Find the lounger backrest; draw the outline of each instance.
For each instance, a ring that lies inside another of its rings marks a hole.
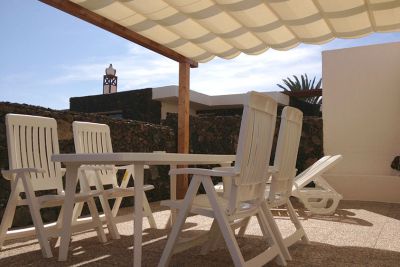
[[[74,142],[75,148],[76,153],[111,153],[113,152],[109,126],[105,124],[102,124],[86,122],[74,121],[72,125],[73,127]],[[116,180],[115,173],[109,170],[101,170],[101,179],[104,184],[115,184]],[[94,181],[91,179],[89,179],[89,184],[94,186]]]
[[[311,182],[306,180],[310,179],[309,178],[309,175],[306,174],[316,168],[332,156],[328,155],[327,155],[321,158],[301,173],[296,176],[294,180],[294,184],[301,187],[305,186]]]
[[[57,127],[57,123],[55,119],[51,118],[27,115],[15,114],[7,114],[5,118],[7,138],[9,165],[9,169],[32,168],[44,170],[44,173],[30,173],[32,186],[35,191],[56,189],[60,194],[62,191],[62,178],[61,166],[59,162],[52,162],[51,155],[59,153],[59,149]],[[24,192],[21,182],[17,191]]]
[[[276,151],[274,161],[274,166],[278,171],[272,175],[269,199],[274,200],[277,194],[281,197],[285,196],[289,197],[291,194],[293,183],[293,179],[296,173],[296,164],[302,128],[303,113],[299,110],[295,108],[287,106],[282,110],[281,120],[277,143]]]
[[[307,185],[315,179],[332,168],[338,163],[342,160],[343,156],[341,155],[337,155],[333,156],[326,156],[322,158],[319,160],[306,170],[296,177],[294,184],[296,188],[301,188]]]
[[[264,94],[253,92],[248,92],[246,96],[240,130],[235,164],[234,168],[239,174],[232,187],[232,195],[236,196],[236,201],[253,200],[263,198],[265,186],[265,179],[267,172],[267,167],[269,162],[272,143],[276,120],[277,104],[275,100]]]

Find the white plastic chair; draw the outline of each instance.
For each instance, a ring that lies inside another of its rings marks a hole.
[[[40,209],[46,207],[61,206],[64,201],[64,193],[62,185],[62,171],[60,163],[51,161],[51,154],[59,154],[59,149],[57,129],[57,124],[55,120],[51,118],[14,114],[7,114],[5,118],[8,149],[9,167],[9,171],[2,171],[3,176],[11,182],[11,191],[8,203],[3,216],[0,228],[0,249],[3,244],[8,230],[12,224],[15,212],[17,206],[27,205],[30,211],[40,245],[42,250],[43,256],[47,258],[52,257],[52,253],[49,243],[50,234],[44,227],[40,213]],[[91,191],[89,192],[76,194],[75,198],[75,202],[80,202],[84,201],[88,203],[95,227],[101,242],[107,242],[93,197],[99,195],[99,192]],[[57,194],[45,194],[37,197],[35,193],[44,190],[55,190]],[[57,223],[58,228],[61,228],[61,211]],[[25,198],[21,198],[21,193],[25,193]]]
[[[277,105],[273,99],[263,94],[251,92],[246,95],[237,151],[235,166],[226,170],[212,170],[196,168],[171,169],[170,174],[192,174],[193,176],[184,200],[178,201],[165,201],[170,207],[178,209],[178,217],[171,231],[160,261],[159,266],[166,266],[173,252],[181,251],[198,244],[202,241],[213,239],[214,234],[220,230],[233,260],[235,266],[262,266],[271,260],[277,257],[278,262],[285,265],[286,261],[277,243],[275,233],[271,229],[271,224],[275,223],[269,210],[262,208],[266,183],[265,182],[275,126]],[[254,215],[257,216],[259,224],[269,247],[257,256],[247,261],[243,257],[231,228],[236,222]],[[173,250],[179,234],[189,212],[213,218],[214,220],[206,239],[201,238],[190,243],[182,243]],[[232,181],[229,200],[217,195],[212,183],[211,176],[229,177]],[[206,194],[195,195],[201,183],[204,187]]]
[[[106,166],[85,166],[81,168],[83,178],[87,180],[90,186],[96,186],[99,190],[104,190],[104,194],[106,200],[116,198],[111,212],[113,217],[117,216],[123,196],[124,197],[134,196],[134,187],[128,187],[128,182],[131,177],[134,179],[133,175],[134,165],[116,167],[117,166],[111,165]],[[73,129],[75,148],[76,153],[111,153],[113,152],[109,126],[105,124],[101,124],[85,122],[74,121],[72,125]],[[157,228],[157,226],[148,201],[145,192],[143,192],[143,202],[144,216],[148,218],[150,226],[153,228]],[[109,214],[109,207],[108,202],[102,198],[100,198],[106,218]],[[116,174],[119,169],[125,170],[123,179],[120,185],[118,183]],[[152,190],[155,187],[152,185],[144,185],[144,191]],[[80,214],[82,207],[77,205],[75,214]],[[112,188],[106,189],[102,188],[105,185],[110,185]]]
[[[299,145],[301,136],[303,115],[301,111],[295,108],[287,106],[282,110],[281,121],[274,160],[274,164],[271,169],[271,183],[267,186],[266,195],[266,201],[268,208],[286,208],[290,218],[296,229],[296,231],[284,239],[284,246],[282,250],[286,249],[299,240],[303,240],[306,244],[310,242],[302,226],[290,201],[290,197],[292,193],[293,181],[297,171],[296,166]],[[289,256],[286,260],[292,260]],[[278,231],[280,229],[274,229]]]
[[[274,165],[269,167],[268,170],[271,176],[270,184],[267,184],[265,195],[266,205],[264,208],[271,209],[279,207],[287,210],[290,218],[296,229],[296,231],[286,238],[280,243],[281,239],[277,239],[278,243],[281,247],[287,260],[292,260],[287,248],[300,239],[309,244],[308,238],[302,226],[290,201],[291,192],[293,184],[293,179],[296,173],[296,163],[301,134],[302,128],[302,123],[303,115],[301,111],[295,108],[287,106],[282,110],[280,127],[278,137],[274,161]],[[240,228],[239,236],[243,236],[251,218],[247,218]],[[271,224],[274,232],[280,232],[275,223]],[[219,191],[222,188],[218,187]]]
[[[335,189],[331,187],[327,181],[321,176],[341,161],[343,157],[339,154],[334,156],[324,156],[310,167],[300,174],[294,179],[294,184],[292,190],[292,195],[298,198],[311,213],[324,215],[334,213],[342,197]],[[305,187],[312,182],[314,181],[315,187]]]

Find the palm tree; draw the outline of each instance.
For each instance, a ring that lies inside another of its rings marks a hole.
[[[303,74],[305,75],[301,75],[301,82],[299,79],[296,75],[293,75],[294,81],[289,78],[290,77],[287,78],[282,80],[286,87],[283,85],[277,84],[277,86],[281,88],[285,91],[290,91],[294,92],[297,91],[309,90],[320,89],[321,87],[322,79],[320,78],[318,82],[315,84],[316,78],[315,76],[313,80],[309,80],[307,74]],[[321,104],[322,102],[322,97],[316,96],[314,97],[308,97],[304,99],[307,102],[313,104]]]

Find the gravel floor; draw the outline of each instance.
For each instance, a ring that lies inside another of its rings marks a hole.
[[[335,214],[331,216],[313,216],[303,209],[301,205],[294,203],[300,219],[311,242],[308,246],[300,241],[290,247],[289,251],[293,257],[293,261],[288,262],[288,266],[400,266],[400,204],[394,204],[370,202],[342,201]],[[68,262],[57,262],[58,248],[53,249],[54,257],[50,259],[43,259],[37,239],[23,239],[7,241],[0,252],[0,266],[132,266],[133,248],[133,225],[131,221],[117,224],[121,235],[121,240],[110,240],[104,244],[99,243],[95,233],[92,231],[76,234],[72,237]],[[143,254],[143,266],[156,266],[163,250],[169,230],[164,228],[169,215],[168,211],[161,208],[158,203],[152,203],[153,212],[157,223],[160,229],[151,229],[144,219]],[[173,256],[170,266],[233,266],[230,256],[225,246],[221,244],[220,248],[204,256],[199,255],[200,247],[196,247]],[[245,237],[237,239],[245,258],[249,258],[264,245],[255,217],[251,222]],[[209,228],[211,221],[207,218],[196,216],[190,216],[187,221],[185,227],[188,235],[203,232]],[[278,210],[273,212],[284,237],[295,230],[284,210]],[[266,266],[277,266],[275,262],[271,262]],[[129,212],[128,208],[123,212]],[[52,243],[54,248],[55,239]]]

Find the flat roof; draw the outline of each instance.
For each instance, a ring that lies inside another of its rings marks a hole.
[[[205,108],[210,107],[242,107],[245,93],[240,94],[218,95],[209,95],[190,90],[190,104],[195,107],[197,106]],[[173,103],[177,103],[179,95],[179,87],[176,85],[167,86],[152,88],[152,99],[159,101]],[[289,96],[286,95],[280,92],[259,92],[267,95],[271,97],[281,105],[289,105]]]

